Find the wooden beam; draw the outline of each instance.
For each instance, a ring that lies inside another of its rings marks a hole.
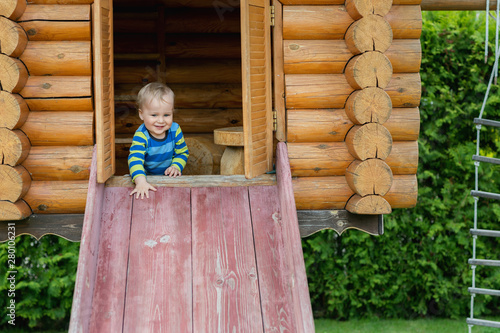
[[[421,9],[428,11],[465,11],[486,10],[486,0],[421,0]],[[497,1],[493,0],[490,0],[490,10],[495,10]]]
[[[322,230],[329,229],[335,230],[340,236],[346,229],[357,229],[372,235],[382,235],[384,232],[383,219],[383,215],[366,215],[352,214],[345,210],[298,210],[297,212],[301,236],[304,238]]]
[[[15,222],[16,236],[25,235],[30,235],[38,239],[46,235],[50,234],[59,236],[74,242],[80,242],[84,216],[83,214],[34,214],[24,220],[7,222]],[[0,242],[4,242],[8,240],[8,235],[7,231],[8,223],[2,222],[0,225]]]
[[[265,174],[251,179],[247,179],[242,175],[223,176],[215,175],[206,175],[184,176],[173,178],[162,176],[148,176],[147,179],[150,184],[156,187],[221,187],[244,186],[271,186],[276,185],[276,179],[275,175],[271,175]],[[113,176],[106,183],[106,187],[133,187],[135,186],[129,176]]]

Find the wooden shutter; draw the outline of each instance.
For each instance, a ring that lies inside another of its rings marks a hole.
[[[272,170],[273,144],[273,128],[271,85],[271,58],[270,11],[269,0],[241,0],[242,79],[243,113],[244,140],[245,176],[249,179]]]
[[[94,93],[95,109],[97,157],[97,181],[102,184],[115,173],[115,140],[114,117],[114,106],[113,53],[113,25],[112,0],[95,0],[93,7],[93,41],[94,63]]]

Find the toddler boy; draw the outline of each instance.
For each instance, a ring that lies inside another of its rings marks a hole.
[[[155,82],[147,85],[139,91],[137,101],[139,112],[139,116],[144,123],[135,132],[128,159],[128,163],[131,176],[136,185],[130,195],[136,194],[136,198],[144,199],[144,194],[149,199],[149,190],[156,191],[156,188],[147,182],[145,174],[160,175],[167,175],[171,177],[180,176],[186,164],[189,154],[180,126],[173,121],[174,109],[174,92],[163,83]]]

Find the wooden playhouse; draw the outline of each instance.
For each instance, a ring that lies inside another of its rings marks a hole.
[[[188,167],[184,181],[221,181],[225,176],[219,176],[223,146],[214,143],[214,130],[230,127],[244,128],[236,137],[244,154],[244,172],[249,182],[271,177],[276,142],[287,142],[296,207],[311,222],[341,211],[344,227],[355,214],[388,214],[394,208],[406,208],[416,205],[418,151],[421,49],[419,39],[422,27],[420,0],[370,1],[321,0],[250,1],[222,0],[27,0],[7,0],[0,5],[0,82],[2,90],[0,94],[0,220],[22,220],[35,213],[26,223],[35,228],[35,224],[45,220],[44,232],[60,233],[71,221],[76,221],[71,230],[78,230],[84,213],[92,151],[96,144],[99,181],[111,186],[130,185],[126,163],[131,137],[140,123],[134,100],[139,89],[148,82],[163,81],[176,92],[176,120],[183,130],[191,151]],[[53,222],[53,231],[46,227]]]

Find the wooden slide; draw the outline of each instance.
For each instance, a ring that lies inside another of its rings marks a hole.
[[[95,166],[91,174],[69,332],[314,332],[314,327],[291,181],[286,145],[279,142],[277,154],[277,182],[270,186],[207,187],[161,187],[146,200],[132,199],[129,195],[131,188],[111,187],[96,183]]]

